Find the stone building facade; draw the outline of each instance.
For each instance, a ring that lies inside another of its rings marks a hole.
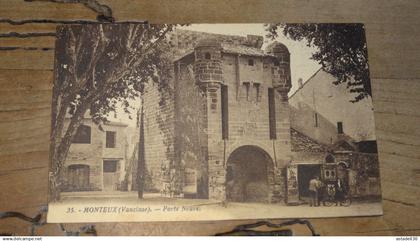
[[[65,164],[65,172],[63,176],[64,182],[63,192],[91,191],[113,191],[120,190],[125,177],[126,161],[129,149],[129,144],[126,138],[127,125],[119,122],[111,122],[102,126],[103,130],[100,130],[98,126],[92,122],[91,118],[84,118],[81,125],[78,130],[70,147],[68,155]],[[70,120],[66,119],[65,124],[68,124]]]
[[[376,140],[375,131],[372,99],[368,97],[354,103],[351,102],[356,95],[347,89],[345,84],[336,85],[332,83],[338,80],[335,77],[321,69],[320,69],[304,83],[301,82],[299,88],[290,96],[289,101],[291,108],[291,117],[292,127],[310,137],[324,144],[334,144],[338,139],[337,132],[344,133],[356,142],[363,141],[372,141]]]
[[[288,166],[287,175],[288,180],[287,197],[287,203],[292,204],[300,203],[308,200],[309,196],[308,189],[308,182],[315,176],[320,177],[324,184],[333,183],[339,178],[343,180],[347,186],[347,190],[353,199],[380,199],[381,193],[379,174],[379,165],[377,153],[366,153],[360,150],[359,146],[355,144],[354,140],[344,135],[338,135],[338,140],[332,145],[323,144],[292,128],[291,127],[292,160]]]
[[[274,43],[262,50],[263,37],[259,36],[250,36],[246,37],[212,34],[177,30],[172,37],[170,43],[174,49],[173,75],[169,81],[169,87],[163,90],[152,84],[147,86],[143,100],[145,156],[147,172],[151,174],[154,185],[163,195],[245,202],[278,202],[285,199],[285,169],[291,158],[289,108],[287,95],[291,87],[290,72],[290,55],[288,50],[282,43]]]
[[[353,103],[354,93],[350,93],[344,85],[337,85],[333,84],[336,80],[333,76],[320,69],[308,80],[304,84],[300,81],[298,90],[289,97],[292,140],[292,160],[288,168],[288,177],[293,176],[289,182],[296,184],[288,187],[288,203],[294,203],[299,202],[308,197],[308,183],[311,178],[318,176],[325,181],[331,181],[342,177],[348,185],[352,196],[360,198],[376,197],[380,196],[379,170],[373,114],[372,100],[369,98]]]

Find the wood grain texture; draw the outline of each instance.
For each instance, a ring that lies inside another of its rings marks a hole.
[[[300,0],[267,0],[263,1],[247,0],[188,1],[146,0],[141,1],[123,0],[99,0],[111,7],[117,20],[148,20],[153,23],[222,22],[361,22],[366,24],[369,56],[373,90],[373,97],[384,203],[384,217],[311,219],[317,231],[323,235],[420,235],[420,131],[420,54],[418,50],[420,43],[420,2],[415,0],[409,1],[320,0],[316,1]],[[53,74],[54,50],[1,50],[0,55],[0,188],[0,211],[11,210],[20,211],[32,216],[47,200],[47,181],[51,94]],[[249,222],[243,221],[204,222],[108,223],[96,225],[100,235],[209,235],[230,230],[236,225]],[[80,4],[62,4],[43,2],[28,2],[12,0],[0,0],[0,16],[4,19],[22,20],[27,19],[83,20],[95,20],[96,14]],[[54,37],[23,38],[0,38],[0,47],[54,47]],[[55,24],[36,24],[14,25],[0,22],[0,33],[17,32],[50,32],[55,30]],[[30,227],[19,220],[0,220],[0,232],[27,234]],[[56,235],[61,233],[56,225],[48,225],[40,229],[40,234]],[[303,226],[293,227],[298,233],[309,234]],[[71,224],[69,228],[76,230],[79,224]]]

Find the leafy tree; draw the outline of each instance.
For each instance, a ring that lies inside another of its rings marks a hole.
[[[58,200],[60,195],[60,188],[63,184],[61,178],[66,158],[73,138],[85,115],[89,111],[94,123],[99,125],[106,122],[108,114],[116,111],[117,106],[122,102],[125,112],[130,113],[130,100],[137,99],[144,89],[144,84],[151,80],[158,82],[167,72],[166,43],[165,39],[168,33],[173,30],[174,25],[152,25],[128,23],[121,24],[64,25],[57,28],[55,73],[52,102],[52,126],[50,156],[52,162],[50,174],[50,198],[54,201]],[[69,123],[65,125],[65,118],[69,118]]]
[[[269,24],[265,26],[268,32],[267,37],[276,38],[280,29],[285,36],[297,41],[306,40],[308,47],[317,47],[317,51],[312,55],[312,59],[319,62],[324,70],[338,79],[334,83],[335,85],[345,83],[350,92],[357,94],[352,102],[356,102],[364,98],[371,96],[371,88],[367,56],[367,49],[364,24]]]

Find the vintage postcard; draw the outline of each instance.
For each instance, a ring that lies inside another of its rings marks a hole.
[[[52,106],[52,123],[50,157],[48,222],[180,221],[328,217],[382,215],[380,179],[364,24],[192,24],[186,25],[121,23],[107,24],[64,25],[57,28]]]

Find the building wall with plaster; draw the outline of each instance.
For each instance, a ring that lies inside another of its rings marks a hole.
[[[343,132],[357,142],[361,141],[376,140],[373,111],[373,107],[371,98],[366,98],[354,103],[350,101],[354,99],[355,94],[350,92],[344,84],[337,85],[333,84],[336,80],[332,75],[320,69],[308,80],[290,97],[289,102],[292,108],[292,127],[321,142],[327,144],[335,143],[337,140],[337,122],[343,122]],[[315,125],[315,113],[318,113],[318,126]]]
[[[72,143],[65,163],[65,172],[63,176],[64,185],[64,191],[101,191],[104,189],[103,170],[103,160],[112,160],[117,161],[117,164],[115,189],[120,186],[125,177],[125,170],[127,150],[129,144],[126,138],[126,131],[127,125],[120,123],[111,123],[102,125],[102,130],[88,118],[84,118],[82,121],[82,125],[90,127],[90,143]],[[70,172],[69,167],[72,166],[74,167],[78,165],[88,166],[88,171],[83,171],[75,175],[83,175],[88,174],[88,177],[79,177],[88,180],[87,184],[82,187],[75,186],[71,186],[69,178]],[[106,131],[112,131],[116,133],[115,140],[115,148],[106,148]],[[69,124],[70,119],[65,119],[65,126]]]

